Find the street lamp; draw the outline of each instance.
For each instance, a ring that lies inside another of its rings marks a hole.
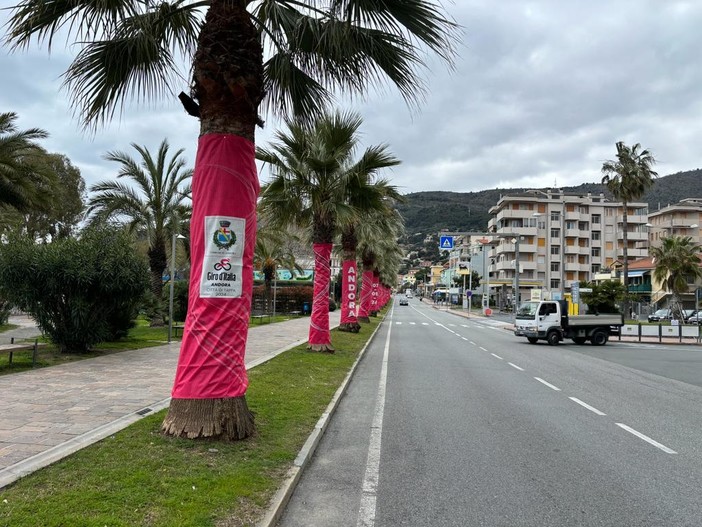
[[[170,343],[172,339],[173,319],[174,289],[175,273],[176,244],[177,239],[185,239],[186,237],[182,235],[174,233],[172,237],[172,251],[170,275],[169,309],[168,343]]]

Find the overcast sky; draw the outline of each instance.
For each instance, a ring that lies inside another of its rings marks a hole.
[[[428,94],[419,111],[410,111],[396,91],[368,95],[366,102],[342,107],[359,111],[364,116],[363,145],[386,143],[403,164],[387,174],[403,193],[436,190],[467,192],[494,188],[568,186],[600,181],[602,162],[615,156],[615,142],[638,143],[655,153],[660,176],[702,167],[702,2],[662,0],[458,0],[446,7],[464,29],[456,66],[452,73],[436,62],[426,74]],[[188,161],[194,162],[198,123],[185,114],[176,98],[149,106],[131,105],[107,127],[90,134],[82,132],[61,88],[61,76],[75,51],[55,42],[51,55],[35,46],[28,51],[11,53],[7,48],[0,48],[0,111],[17,113],[20,128],[41,127],[51,134],[43,144],[48,150],[65,154],[81,171],[88,186],[115,175],[117,166],[101,159],[108,150],[133,151],[129,145],[134,142],[155,151],[165,137],[174,149],[184,148]],[[258,133],[257,142],[264,145],[278,124],[266,115],[267,130]],[[9,13],[0,10],[0,23],[5,24]]]

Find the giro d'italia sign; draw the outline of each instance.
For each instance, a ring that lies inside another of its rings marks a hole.
[[[239,298],[242,294],[242,287],[241,278],[243,262],[243,253],[245,238],[245,220],[241,218],[216,216],[205,216],[204,243],[205,249],[204,253],[200,289],[200,296],[206,298]]]

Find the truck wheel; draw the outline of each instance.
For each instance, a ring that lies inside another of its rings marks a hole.
[[[538,342],[538,338],[534,337],[527,337],[528,342],[532,344],[536,344]]]
[[[601,330],[596,330],[592,335],[591,340],[592,344],[596,346],[601,346],[606,344],[608,340],[608,335],[605,331]]]
[[[574,343],[580,345],[585,344],[586,340],[587,340],[586,337],[574,337],[573,339]]]
[[[553,346],[557,345],[560,341],[560,337],[557,331],[552,331],[547,334],[547,341],[549,345]]]

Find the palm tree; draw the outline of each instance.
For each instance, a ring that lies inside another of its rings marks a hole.
[[[642,197],[653,184],[658,174],[651,168],[656,162],[651,151],[642,148],[638,143],[629,148],[621,141],[616,143],[616,160],[608,160],[602,166],[601,171],[603,175],[602,182],[612,194],[617,201],[621,201],[623,205],[623,280],[628,292],[628,204]],[[628,293],[625,300],[624,312],[628,314]]]
[[[339,331],[359,332],[360,328],[357,318],[357,307],[359,299],[360,284],[358,280],[357,263],[358,228],[365,220],[368,214],[390,208],[395,201],[404,201],[395,186],[390,185],[388,179],[376,179],[377,171],[383,168],[399,165],[400,161],[388,154],[386,145],[368,148],[361,159],[350,168],[350,172],[355,174],[348,189],[348,202],[356,212],[352,219],[341,226],[342,268],[341,315]]]
[[[257,149],[257,158],[269,166],[274,177],[263,187],[261,204],[266,220],[272,225],[281,226],[290,225],[309,230],[315,256],[314,293],[309,338],[310,350],[332,352],[328,314],[329,305],[328,296],[330,276],[330,260],[332,245],[341,225],[348,224],[355,219],[356,211],[349,202],[350,190],[357,186],[359,163],[354,163],[353,158],[357,144],[357,136],[362,120],[357,114],[346,114],[336,113],[322,116],[310,125],[304,123],[287,121],[288,132],[278,132],[270,150],[262,148]],[[379,158],[388,163],[396,163],[393,157],[386,156]],[[368,161],[370,155],[368,150],[362,159]]]
[[[257,234],[254,256],[254,268],[260,270],[264,276],[264,281],[266,308],[269,311],[272,301],[272,294],[273,284],[278,268],[286,269],[292,272],[294,270],[302,271],[302,269],[296,262],[295,255],[286,246],[286,241],[295,235],[285,231],[275,230],[268,227],[259,227]]]
[[[65,74],[65,83],[84,123],[89,126],[110,120],[126,98],[134,94],[141,98],[166,95],[182,76],[175,69],[175,56],[193,57],[191,93],[178,95],[188,113],[200,119],[200,138],[195,170],[192,229],[192,277],[199,277],[213,261],[205,258],[205,244],[209,252],[235,256],[242,279],[228,292],[205,287],[196,279],[191,281],[191,307],[185,329],[169,412],[162,431],[175,436],[241,439],[254,433],[254,421],[244,399],[248,382],[244,359],[253,284],[252,269],[256,223],[255,212],[259,186],[254,158],[254,133],[261,105],[275,113],[309,121],[319,115],[335,93],[361,94],[384,82],[392,83],[410,104],[420,102],[425,90],[416,72],[424,67],[424,46],[450,64],[455,54],[458,26],[446,16],[442,6],[429,0],[388,0],[382,3],[337,0],[321,3],[314,0],[271,0],[255,2],[224,0],[134,0],[51,2],[44,0],[21,0],[13,9],[6,40],[15,47],[26,47],[35,39],[50,43],[58,31],[75,41],[80,52]],[[221,245],[210,246],[213,235]]]
[[[12,112],[0,113],[0,207],[11,207],[21,212],[25,212],[35,208],[41,208],[46,204],[47,194],[37,191],[42,188],[46,189],[52,180],[49,165],[45,160],[46,153],[35,141],[48,137],[48,133],[42,129],[36,128],[25,130],[19,130],[15,122],[18,116]]]
[[[663,284],[666,290],[672,294],[673,300],[672,304],[673,310],[677,317],[682,317],[681,295],[688,292],[688,283],[697,281],[702,278],[702,269],[699,255],[702,250],[701,246],[693,242],[691,237],[670,236],[662,239],[662,245],[658,247],[651,247],[650,254],[656,267],[653,274],[655,281]]]
[[[169,158],[169,143],[165,140],[161,143],[155,158],[146,147],[131,144],[141,157],[139,162],[126,153],[117,151],[109,152],[103,157],[120,165],[117,181],[105,180],[90,187],[93,194],[89,201],[87,212],[91,223],[98,224],[111,220],[124,221],[131,232],[142,231],[148,240],[148,257],[151,274],[151,290],[156,299],[160,299],[163,286],[162,276],[168,264],[167,244],[173,234],[179,232],[181,223],[189,214],[189,201],[191,170],[185,168],[186,161],[181,157],[183,149],[178,150]],[[134,186],[121,182],[122,177],[132,181]]]
[[[370,322],[369,315],[374,315],[372,307],[372,293],[374,280],[379,277],[379,270],[382,266],[383,259],[392,259],[399,250],[397,243],[403,232],[403,221],[396,209],[386,208],[370,212],[363,223],[359,225],[358,234],[359,239],[358,248],[362,265],[361,301],[358,317],[359,322],[366,323]]]

